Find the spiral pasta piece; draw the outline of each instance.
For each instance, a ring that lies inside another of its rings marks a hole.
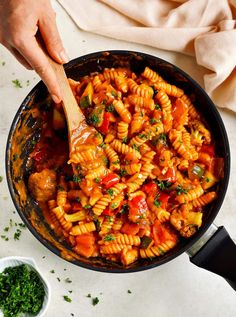
[[[217,198],[217,196],[216,192],[209,192],[205,194],[198,198],[193,200],[192,203],[193,207],[198,207],[196,208],[202,207],[210,203]]]
[[[144,97],[136,95],[130,95],[128,98],[128,100],[132,106],[133,105],[143,108],[146,108],[152,111],[154,110],[155,106],[154,100],[151,98]]]
[[[120,142],[119,140],[115,139],[111,144],[112,148],[116,151],[125,155],[131,153],[129,154],[134,154],[137,159],[141,158],[141,156],[139,152],[135,149],[125,144]]]
[[[64,216],[65,214],[64,210],[62,206],[58,206],[54,208],[53,207],[52,211],[55,215],[58,220],[65,231],[68,232],[71,230],[72,226],[72,224],[70,222],[66,221]]]
[[[178,202],[182,204],[193,200],[198,198],[203,195],[204,191],[201,185],[199,184],[193,189],[189,190],[186,194],[182,194],[176,197],[176,199]]]
[[[127,123],[130,123],[131,121],[131,114],[127,108],[126,109],[122,101],[120,100],[114,100],[113,105],[115,109],[120,116],[123,121]]]
[[[123,121],[119,121],[121,122],[118,122],[117,129],[117,135],[118,139],[123,140],[127,138],[128,134],[128,130],[129,124]]]
[[[171,85],[165,82],[161,82],[161,81],[157,83],[154,86],[156,90],[160,90],[164,91],[167,95],[172,96],[177,98],[182,96],[184,95],[184,91],[182,89],[178,88],[174,85]]]
[[[109,160],[110,164],[110,169],[113,170],[119,170],[120,168],[120,162],[119,157],[114,149],[108,144],[106,144],[105,151],[106,154]]]
[[[69,233],[71,234],[69,235],[77,236],[75,235],[80,235],[91,232],[96,231],[96,227],[94,223],[95,222],[87,222],[89,223],[85,223],[77,225],[72,227]]]
[[[164,254],[171,249],[176,245],[176,242],[175,242],[171,240],[168,240],[163,243],[157,246],[155,246],[145,249],[140,249],[140,254],[141,258],[151,258],[156,256],[160,256]]]
[[[153,89],[149,86],[144,84],[138,85],[134,80],[130,79],[127,80],[129,89],[132,93],[142,97],[148,98],[152,98],[153,96]]]
[[[160,75],[159,75],[154,71],[148,67],[145,67],[144,72],[143,70],[142,76],[150,80],[154,83],[159,81],[163,82],[164,81]]]

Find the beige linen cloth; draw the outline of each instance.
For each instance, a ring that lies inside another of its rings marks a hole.
[[[161,49],[185,53],[191,55],[195,55],[197,63],[206,68],[204,79],[205,89],[217,106],[230,109],[236,112],[236,5],[235,0],[58,0],[79,27],[84,30],[113,38],[149,45]]]

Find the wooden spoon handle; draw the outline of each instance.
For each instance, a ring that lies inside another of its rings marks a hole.
[[[57,63],[48,56],[48,59],[56,75],[57,79],[61,92],[62,98],[62,102],[67,121],[69,133],[71,135],[73,131],[79,127],[82,122],[84,122],[85,118],[76,101],[69,84],[64,69],[63,65]]]

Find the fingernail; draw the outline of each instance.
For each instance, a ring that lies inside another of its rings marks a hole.
[[[60,52],[60,55],[59,53],[62,62],[65,63],[69,62],[69,59],[67,53],[66,54],[65,50],[64,50]]]
[[[60,98],[56,95],[51,95],[52,98],[55,103],[57,104],[61,102],[61,98]]]

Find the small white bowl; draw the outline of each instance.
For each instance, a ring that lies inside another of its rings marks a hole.
[[[31,269],[37,272],[43,284],[45,292],[44,302],[42,307],[40,311],[35,317],[40,317],[44,316],[49,304],[51,297],[51,290],[50,286],[48,282],[43,276],[40,271],[35,262],[32,258],[21,257],[15,256],[10,256],[12,257],[7,257],[0,259],[0,273],[2,273],[5,268],[8,267],[12,267],[24,264],[28,265]],[[34,315],[28,314],[23,315],[26,317],[31,317]],[[0,317],[3,317],[3,313],[0,309]]]

